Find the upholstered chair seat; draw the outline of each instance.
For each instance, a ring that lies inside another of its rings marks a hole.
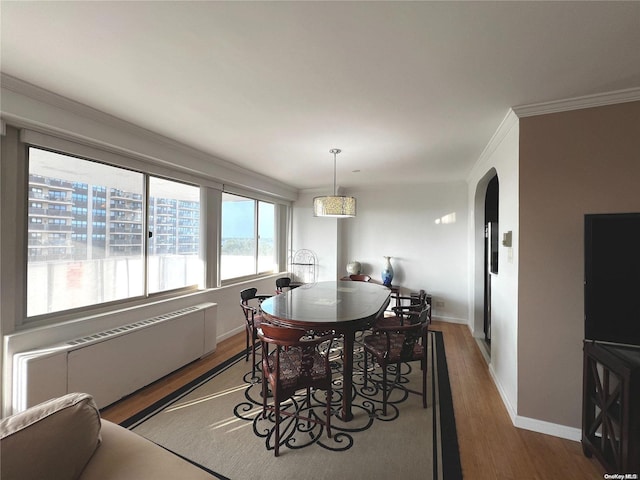
[[[289,388],[303,382],[302,377],[306,375],[311,381],[319,380],[327,377],[328,373],[324,358],[319,353],[314,351],[309,358],[304,358],[312,367],[308,369],[301,369],[303,357],[303,351],[299,348],[293,347],[280,352],[280,375],[279,379],[280,385],[284,388]],[[272,352],[267,358],[269,366],[269,381],[275,381],[275,371],[276,352]]]
[[[274,454],[279,457],[280,437],[280,423],[283,416],[293,417],[326,427],[328,437],[331,437],[331,423],[332,373],[329,360],[331,346],[336,334],[332,333],[320,336],[313,336],[303,329],[284,327],[263,323],[258,335],[261,341],[263,354],[262,373],[263,418],[267,416],[267,411],[273,412],[275,421],[274,434]],[[311,403],[311,389],[326,390],[326,398],[324,408],[324,417],[313,412],[304,417],[302,411],[316,408]],[[298,407],[294,411],[280,407],[282,403],[298,394],[302,390],[306,390],[306,397],[300,402],[294,402],[291,404]],[[270,389],[273,401],[268,405],[268,389]]]

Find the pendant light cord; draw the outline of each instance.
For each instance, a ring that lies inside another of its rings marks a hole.
[[[337,165],[336,160],[337,154],[341,152],[341,150],[339,149],[331,149],[330,151],[334,156],[334,169],[333,196],[336,196],[336,190],[337,192],[336,185],[336,171]]]
[[[336,167],[337,169],[336,158],[337,154],[338,153],[334,152],[334,170],[333,195],[336,196]]]

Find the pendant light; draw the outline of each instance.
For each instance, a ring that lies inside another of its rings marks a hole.
[[[332,196],[327,196],[315,197],[313,200],[314,217],[324,217],[345,218],[354,217],[356,214],[356,198],[348,196],[340,196],[336,194],[336,158],[337,154],[341,153],[341,149],[332,149],[328,151],[334,155],[334,188]]]

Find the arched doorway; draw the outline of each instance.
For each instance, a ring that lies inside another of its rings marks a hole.
[[[492,272],[492,268],[496,273],[498,268],[497,259],[498,230],[499,182],[497,172],[493,167],[477,182],[474,198],[473,239],[473,295],[472,300],[473,304],[471,313],[472,319],[472,331],[488,364],[491,356],[490,341],[492,336],[491,327],[491,289],[492,277],[498,274]]]
[[[493,275],[498,275],[498,248],[499,216],[498,212],[499,190],[499,185],[498,176],[494,175],[488,183],[485,195],[484,214],[484,229],[485,233],[484,252],[484,305],[483,328],[485,342],[490,346],[491,340],[491,285]]]

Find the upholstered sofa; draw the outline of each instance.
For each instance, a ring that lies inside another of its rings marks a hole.
[[[0,421],[0,479],[5,480],[102,480],[108,479],[129,480],[174,480],[178,479],[211,480],[212,475],[146,439],[128,430],[101,418],[95,403],[89,394],[73,393],[43,403]]]

